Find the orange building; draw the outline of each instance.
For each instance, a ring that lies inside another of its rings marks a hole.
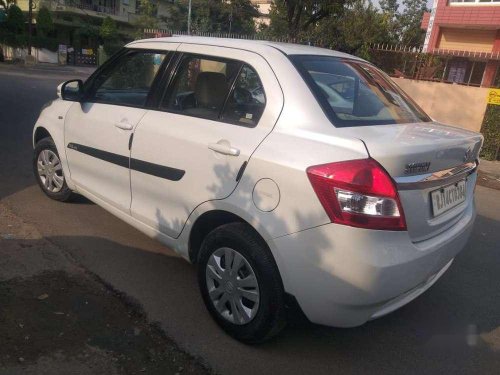
[[[434,0],[432,11],[424,15],[422,22],[422,28],[426,30],[426,36],[423,49],[426,52],[448,56],[445,72],[445,81],[488,87],[497,87],[500,79],[499,69],[500,55],[500,0]]]

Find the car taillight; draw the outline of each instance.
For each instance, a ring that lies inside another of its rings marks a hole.
[[[401,231],[406,230],[406,225],[404,215],[395,183],[382,166],[372,159],[362,159],[308,167],[307,172],[310,181],[320,201],[331,220],[335,223],[357,227],[372,229]]]

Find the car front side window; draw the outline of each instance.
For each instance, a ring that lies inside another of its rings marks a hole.
[[[145,107],[149,93],[154,80],[165,58],[166,54],[150,52],[130,52],[119,58],[114,67],[104,72],[96,78],[92,92],[88,99],[93,102],[138,107]]]

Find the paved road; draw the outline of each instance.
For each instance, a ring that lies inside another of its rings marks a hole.
[[[367,373],[420,374],[424,373],[455,374],[467,373],[498,374],[500,365],[500,191],[477,187],[479,215],[473,236],[467,248],[456,260],[455,264],[429,292],[402,309],[384,318],[354,329],[334,329],[317,326],[298,320],[288,327],[280,338],[264,345],[251,347],[235,342],[223,334],[210,319],[198,294],[194,269],[170,251],[141,234],[86,200],[71,204],[63,204],[47,200],[34,184],[31,172],[31,129],[42,104],[54,97],[56,84],[69,77],[67,71],[62,74],[5,69],[0,64],[0,198],[14,213],[33,225],[51,242],[65,249],[80,263],[108,283],[142,305],[152,321],[158,321],[165,332],[187,351],[202,358],[216,371],[226,374],[284,373],[341,374]]]

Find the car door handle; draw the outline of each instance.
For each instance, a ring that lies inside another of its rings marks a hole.
[[[236,148],[234,148],[229,145],[218,143],[209,143],[208,148],[218,153],[231,156],[239,156],[240,154],[240,150]]]
[[[126,121],[122,121],[115,123],[115,127],[116,127],[123,130],[132,130],[134,127],[134,125],[129,123]]]

